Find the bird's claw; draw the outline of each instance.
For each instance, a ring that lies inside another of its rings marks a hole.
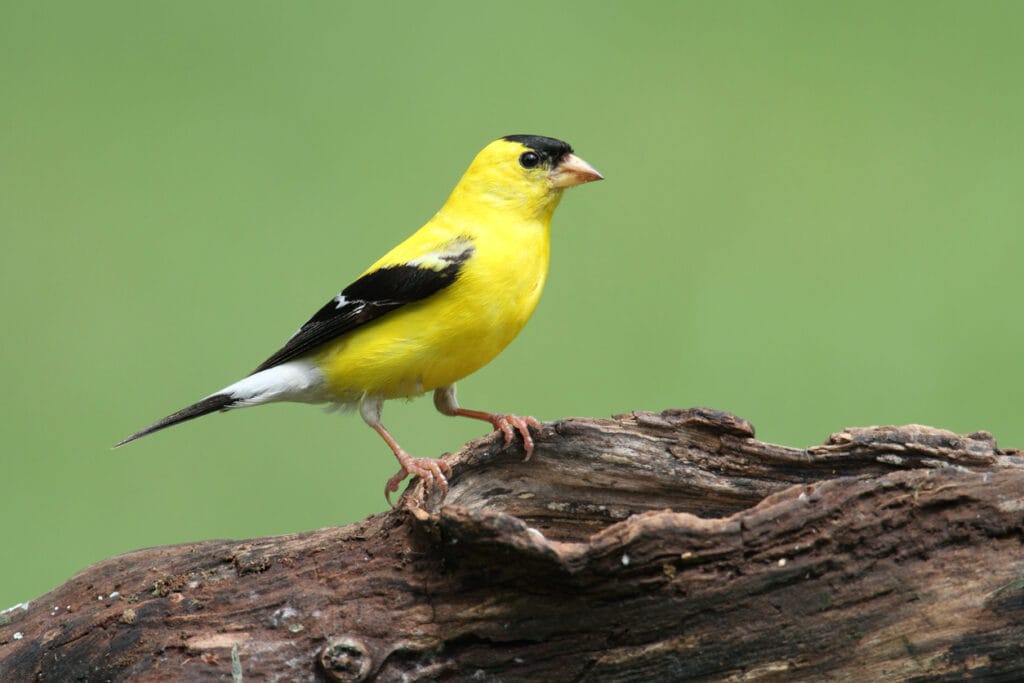
[[[452,472],[450,465],[445,460],[430,458],[415,458],[404,454],[398,458],[402,468],[387,481],[385,488],[385,496],[390,506],[394,507],[390,495],[398,491],[400,483],[410,474],[423,478],[425,488],[432,489],[435,485],[441,490],[441,500],[443,501],[447,494],[449,488],[447,478]]]
[[[516,432],[522,436],[525,453],[524,461],[528,461],[532,456],[534,449],[534,442],[529,430],[530,426],[540,430],[540,424],[535,418],[528,416],[522,417],[509,414],[493,414],[490,421],[495,430],[502,432],[504,436],[504,450],[510,446]]]

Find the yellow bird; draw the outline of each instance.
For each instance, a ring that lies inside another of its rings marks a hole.
[[[117,447],[159,430],[209,413],[279,401],[330,403],[359,410],[363,419],[383,437],[402,467],[385,485],[387,499],[410,473],[446,493],[449,467],[443,460],[411,457],[381,424],[382,401],[434,392],[434,405],[443,414],[484,420],[503,433],[506,449],[518,431],[528,458],[534,449],[529,427],[539,425],[534,419],[460,408],[454,384],[494,359],[522,329],[538,304],[549,266],[550,222],[565,188],[603,178],[600,173],[574,154],[569,144],[549,137],[511,134],[489,144],[476,156],[440,211],[421,228],[381,258],[317,312],[289,340],[250,375],[122,440]]]

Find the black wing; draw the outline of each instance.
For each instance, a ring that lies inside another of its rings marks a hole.
[[[456,281],[463,265],[475,251],[470,238],[461,237],[422,258],[408,263],[389,266],[367,273],[351,284],[313,315],[285,345],[256,368],[255,373],[299,357],[327,342],[364,325],[401,306],[424,299],[446,288]]]

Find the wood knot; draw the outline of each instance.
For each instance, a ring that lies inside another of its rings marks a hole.
[[[238,575],[243,576],[249,574],[258,574],[266,571],[273,565],[273,558],[261,551],[247,550],[235,553],[230,559]]]
[[[364,644],[357,639],[349,637],[342,637],[331,642],[321,650],[319,660],[320,666],[330,679],[345,682],[358,683],[365,680],[372,668],[372,661],[368,650]]]

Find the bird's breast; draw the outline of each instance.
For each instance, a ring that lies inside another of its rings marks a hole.
[[[428,298],[402,307],[330,344],[319,356],[318,363],[323,369],[330,389],[342,400],[352,400],[364,394],[384,398],[413,396],[453,383],[476,371],[496,357],[522,329],[536,308],[546,279],[549,260],[547,225],[529,226],[521,230],[499,231],[471,235],[475,252],[462,268],[453,284]]]

